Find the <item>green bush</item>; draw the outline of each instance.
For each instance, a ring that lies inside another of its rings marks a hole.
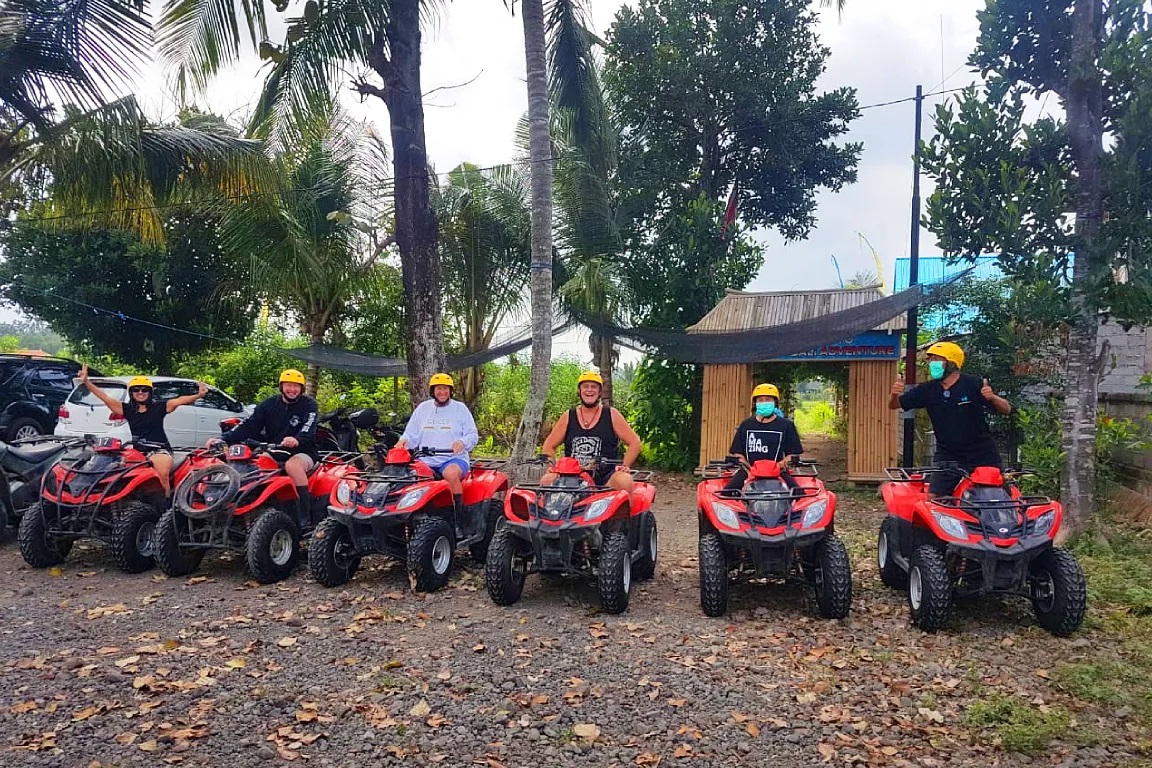
[[[474,408],[474,415],[482,440],[478,452],[501,454],[510,452],[527,398],[530,366],[511,362],[504,364],[490,363],[484,366],[484,387]],[[552,362],[549,388],[541,429],[541,440],[563,412],[577,403],[577,390],[576,381],[584,367],[575,358],[560,358]]]

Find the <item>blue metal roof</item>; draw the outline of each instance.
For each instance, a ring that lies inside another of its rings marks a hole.
[[[942,256],[920,256],[918,267],[918,282],[923,283],[932,283],[941,281],[972,268],[971,276],[978,279],[993,279],[1003,277],[997,256],[980,256],[972,263],[964,259],[951,264]],[[920,314],[918,318],[920,329],[934,331],[946,326],[955,331],[965,330],[968,320],[975,316],[975,310],[966,310],[958,307],[948,311],[939,310]],[[893,286],[894,292],[898,292],[909,287],[910,258],[896,258]]]

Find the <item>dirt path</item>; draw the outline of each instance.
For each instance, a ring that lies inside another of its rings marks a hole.
[[[850,618],[840,623],[815,619],[802,590],[754,584],[734,589],[733,611],[726,620],[707,620],[698,609],[694,486],[684,478],[661,478],[657,507],[663,547],[657,578],[634,592],[630,611],[619,617],[599,615],[595,591],[582,584],[533,579],[517,607],[502,610],[488,601],[478,567],[464,562],[449,588],[435,595],[413,596],[401,569],[378,558],[345,589],[325,590],[300,571],[292,580],[267,587],[248,582],[238,564],[209,559],[197,577],[126,576],[110,569],[99,546],[80,546],[59,571],[31,571],[11,544],[0,548],[0,734],[3,766],[262,766],[290,761],[343,768],[392,765],[498,766],[805,766],[1138,765],[1147,731],[1056,690],[1049,669],[1100,654],[1100,635],[1088,630],[1072,640],[1055,640],[1038,629],[1022,604],[994,602],[961,607],[947,631],[931,637],[909,628],[902,596],[880,587],[873,558],[874,534],[882,513],[874,492],[842,493],[839,526],[853,553],[857,595]],[[987,730],[964,724],[978,705],[1002,701],[1039,713],[1062,713],[1033,758],[1005,750]]]

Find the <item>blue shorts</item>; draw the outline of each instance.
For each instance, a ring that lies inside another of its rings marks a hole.
[[[457,465],[461,470],[462,476],[466,476],[470,470],[470,465],[468,460],[458,457],[453,457],[437,467],[430,467],[437,478],[442,478],[444,468],[453,465]]]

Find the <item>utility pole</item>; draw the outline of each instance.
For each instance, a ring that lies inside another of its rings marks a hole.
[[[915,139],[913,159],[914,169],[912,192],[909,274],[909,287],[918,285],[919,240],[921,211],[920,184],[920,150],[922,133],[923,85],[917,85],[915,100],[915,124],[914,133]],[[906,390],[916,384],[916,371],[918,324],[918,306],[913,306],[907,313],[905,370]],[[914,466],[915,419],[915,410],[903,412],[903,443],[902,452],[903,466],[909,468]]]

